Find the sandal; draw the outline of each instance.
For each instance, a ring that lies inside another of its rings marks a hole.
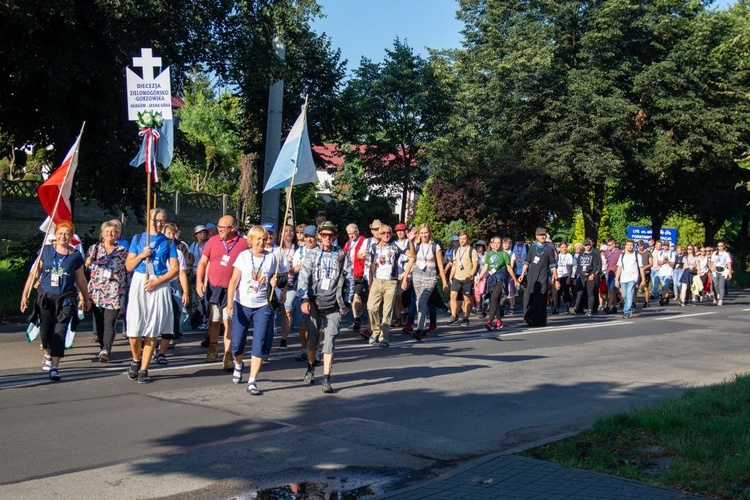
[[[233,369],[232,382],[235,384],[240,384],[242,381],[242,373],[244,366],[244,362],[239,364],[240,365],[235,364]]]
[[[262,395],[263,391],[258,388],[255,384],[249,384],[247,388],[247,392],[254,396]]]
[[[166,356],[163,354],[159,354],[156,360],[157,364],[162,365],[167,365],[168,363]]]

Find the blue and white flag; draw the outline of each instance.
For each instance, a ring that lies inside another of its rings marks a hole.
[[[313,159],[306,121],[306,104],[299,117],[290,131],[275,163],[271,174],[265,187],[264,192],[274,189],[288,188],[292,183],[292,177],[294,185],[298,185],[318,181],[316,170]]]

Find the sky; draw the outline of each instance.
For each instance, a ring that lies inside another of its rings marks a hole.
[[[392,49],[394,39],[398,37],[409,45],[417,54],[427,57],[426,47],[437,49],[454,48],[460,47],[462,38],[460,31],[463,25],[456,20],[455,15],[458,5],[457,0],[317,0],[327,18],[315,20],[312,26],[317,33],[325,32],[331,40],[334,47],[342,49],[342,59],[347,59],[350,70],[358,67],[363,55],[375,62],[384,61],[386,48]]]
[[[426,48],[441,49],[460,48],[462,39],[461,30],[463,26],[456,18],[455,14],[458,8],[458,0],[318,0],[326,17],[313,22],[313,29],[319,33],[325,32],[331,40],[334,47],[342,49],[342,59],[348,60],[348,67],[350,71],[358,67],[362,56],[381,63],[385,57],[385,49],[393,48],[393,41],[397,37],[404,41],[418,54],[424,57],[428,55]],[[716,8],[725,8],[736,0],[719,0],[714,4]]]

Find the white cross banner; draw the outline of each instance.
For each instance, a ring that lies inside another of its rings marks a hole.
[[[138,112],[149,110],[161,113],[163,119],[167,120],[172,118],[170,68],[168,67],[154,77],[154,69],[162,67],[161,57],[154,57],[151,48],[142,48],[140,57],[133,57],[133,66],[142,68],[143,78],[139,77],[132,69],[126,67],[128,115],[129,121],[136,121]]]

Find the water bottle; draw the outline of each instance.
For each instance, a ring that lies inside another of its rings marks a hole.
[[[80,307],[77,311],[78,318],[81,322],[82,321],[85,319],[85,314],[83,309],[81,308]]]

